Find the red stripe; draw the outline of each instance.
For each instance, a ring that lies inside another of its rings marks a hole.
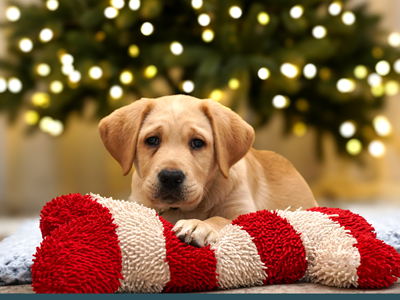
[[[159,217],[164,227],[164,234],[166,242],[166,254],[170,272],[171,279],[166,285],[163,292],[170,292],[174,293],[179,292],[188,292],[214,290],[218,288],[216,268],[217,261],[215,257],[214,251],[210,249],[210,246],[199,248],[185,244],[178,239],[173,231],[172,232],[173,225],[161,217]]]
[[[263,284],[270,284],[291,283],[295,282],[303,277],[307,268],[306,253],[299,234],[295,230],[286,220],[278,216],[276,212],[271,212],[265,210],[240,216],[231,224],[242,226],[245,231],[252,237],[262,261],[267,268],[266,271],[268,277]]]
[[[54,199],[45,206],[41,213],[41,220],[40,225],[44,239],[34,256],[32,271],[33,290],[37,293],[112,293],[118,290],[120,284],[122,264],[122,260],[116,228],[109,210],[87,196],[82,196],[78,194],[71,194]]]
[[[313,208],[308,211],[318,211],[329,215],[338,213],[339,217],[330,217],[331,220],[337,222],[347,230],[349,230],[358,243],[354,245],[358,250],[361,258],[361,264],[357,270],[359,288],[382,288],[391,285],[397,281],[397,277],[400,277],[400,254],[392,247],[380,240],[376,239],[376,234],[374,228],[362,217],[349,211],[336,208]]]

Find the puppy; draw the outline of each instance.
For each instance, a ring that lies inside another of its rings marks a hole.
[[[265,209],[269,210],[289,208],[293,210],[301,207],[305,209],[318,206],[308,185],[291,163],[281,156],[271,151],[259,151],[252,148],[255,130],[234,112],[212,100],[203,100],[183,95],[174,95],[153,99],[142,99],[116,110],[99,122],[99,132],[105,147],[121,166],[125,176],[129,173],[133,164],[135,169],[132,180],[130,200],[154,209],[168,221],[176,225],[173,229],[180,240],[197,247],[201,247],[215,242],[220,230],[240,215]]]

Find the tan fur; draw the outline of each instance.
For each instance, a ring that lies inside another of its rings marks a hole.
[[[152,99],[143,99],[117,110],[100,122],[99,127],[100,135],[107,149],[120,164],[125,175],[130,171],[133,162],[135,169],[132,180],[132,192],[130,199],[158,211],[167,220],[175,224],[174,230],[179,238],[187,243],[199,246],[214,242],[221,228],[240,215],[264,209],[285,209],[290,206],[292,210],[301,207],[305,209],[317,206],[310,189],[305,181],[289,161],[272,151],[259,151],[252,148],[254,137],[254,129],[229,109],[212,100],[200,100],[189,96],[175,95]],[[179,202],[172,205],[156,197],[159,192],[158,173],[164,169],[170,170],[174,169],[181,170],[185,175],[184,188]],[[200,139],[207,143],[205,147],[195,150],[190,148],[191,139]],[[156,148],[150,147],[145,143],[146,139],[155,136],[160,138],[160,145]],[[171,207],[180,207],[172,211]]]

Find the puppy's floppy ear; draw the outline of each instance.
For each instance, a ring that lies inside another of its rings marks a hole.
[[[228,178],[230,168],[233,165],[246,155],[246,154],[250,149],[254,141],[254,129],[237,114],[213,100],[203,100],[202,109],[211,122],[214,138],[216,156],[220,170],[224,177]]]
[[[98,126],[101,138],[106,148],[111,155],[122,167],[124,176],[128,174],[131,169],[135,155],[137,139],[140,128],[143,121],[146,116],[151,110],[153,106],[153,102],[148,99],[136,100],[131,104],[118,109],[106,117],[101,120]]]

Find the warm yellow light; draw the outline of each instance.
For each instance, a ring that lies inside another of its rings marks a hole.
[[[382,76],[389,74],[391,67],[390,69],[390,65],[387,61],[383,60],[381,61],[380,61],[376,64],[375,69],[378,74]]]
[[[213,30],[209,29],[207,29],[203,31],[202,36],[203,41],[207,42],[211,42],[214,38],[214,34]]]
[[[170,50],[172,53],[173,54],[177,56],[182,54],[184,49],[181,43],[180,43],[176,41],[170,44]]]
[[[393,96],[397,94],[399,92],[400,88],[399,83],[397,81],[391,80],[385,84],[385,91],[388,96]]]
[[[185,80],[182,84],[182,90],[186,93],[191,93],[194,89],[195,86],[193,81],[189,80]]]
[[[359,79],[363,79],[367,77],[368,73],[368,72],[367,68],[363,65],[359,65],[355,67],[354,72],[354,76]]]
[[[258,12],[257,18],[258,22],[262,25],[267,25],[269,23],[270,19],[270,18],[268,14],[269,13],[264,12],[260,12],[259,14]]]
[[[258,70],[258,77],[263,80],[265,80],[269,78],[270,74],[270,73],[269,69],[268,69],[264,67],[263,67]]]
[[[74,60],[73,56],[67,53],[65,53],[61,55],[61,63],[65,65],[71,65],[74,61]]]
[[[280,70],[282,74],[289,78],[293,78],[297,76],[299,71],[297,67],[294,65],[290,63],[285,63],[281,65]]]
[[[316,26],[315,26],[312,31],[312,35],[317,39],[321,39],[323,38],[327,35],[327,31],[325,27],[320,25]]]
[[[49,65],[45,63],[42,63],[38,65],[37,64],[36,71],[40,76],[45,77],[49,75],[51,71],[51,69]]]
[[[393,32],[389,34],[388,39],[388,44],[393,47],[396,47],[400,46],[400,34],[397,32]]]
[[[371,87],[371,92],[373,96],[378,97],[382,97],[385,93],[385,89],[383,85],[381,83],[380,85],[374,86]]]
[[[28,38],[24,38],[19,41],[19,47],[21,51],[26,52],[26,53],[31,51],[33,47],[33,45],[32,41]]]
[[[57,80],[50,82],[50,90],[51,92],[56,94],[61,93],[64,87],[62,82]]]
[[[117,9],[122,9],[124,7],[125,3],[125,1],[123,0],[110,0],[110,5]]]
[[[283,109],[289,106],[290,105],[290,101],[288,97],[280,95],[277,95],[273,98],[272,102],[273,106],[278,109]]]
[[[144,75],[145,77],[150,79],[156,76],[156,75],[158,71],[157,67],[153,65],[148,66],[145,70],[144,73]]]
[[[52,124],[54,121],[51,117],[46,116],[42,118],[41,119],[39,124],[39,128],[44,132],[49,132],[50,128],[51,128]]]
[[[238,79],[234,78],[231,78],[228,83],[228,86],[233,90],[235,90],[239,88],[240,87],[240,83]]]
[[[54,35],[52,30],[48,28],[45,28],[41,30],[39,35],[39,39],[43,42],[48,42],[53,38],[53,34]]]
[[[62,122],[58,120],[54,120],[54,119],[48,116],[46,116],[42,118],[39,123],[39,128],[44,132],[48,133],[53,136],[57,136],[61,135],[64,129],[63,123]]]
[[[74,69],[73,65],[67,64],[66,64],[62,66],[61,70],[63,74],[67,76],[71,74],[74,70]]]
[[[123,94],[123,91],[121,87],[117,85],[115,85],[110,88],[110,93],[109,91],[111,98],[112,98],[116,100],[121,98]]]
[[[333,16],[335,16],[339,15],[342,9],[342,2],[340,1],[335,1],[331,3],[328,8],[329,13]]]
[[[343,78],[338,81],[336,86],[339,92],[344,93],[349,93],[354,91],[356,86],[354,81],[351,79]]]
[[[242,9],[240,7],[236,6],[232,6],[231,8],[230,6],[229,12],[230,16],[235,19],[237,19],[241,17],[242,13]]]
[[[383,156],[384,155],[386,151],[386,147],[385,146],[381,141],[375,140],[371,142],[368,147],[368,152],[369,152],[371,156],[378,158]]]
[[[31,101],[33,105],[43,108],[45,108],[49,107],[50,103],[50,95],[46,93],[41,92],[37,92],[32,95]]]
[[[301,137],[305,135],[307,131],[307,127],[305,123],[301,122],[298,122],[294,124],[293,128],[293,132],[296,136]]]
[[[373,87],[381,85],[382,81],[382,77],[379,75],[375,73],[371,73],[368,77],[367,82],[368,80],[369,85]]]
[[[125,84],[126,85],[127,85],[133,82],[134,77],[132,73],[133,72],[127,71],[123,71],[120,75],[119,80],[120,78],[121,83]]]
[[[70,74],[69,75],[69,79],[72,83],[76,83],[80,81],[81,79],[81,73],[79,71],[75,70]]]
[[[2,93],[6,91],[7,89],[7,82],[5,78],[4,77],[0,77],[0,93]]]
[[[151,35],[154,31],[154,27],[150,22],[146,22],[142,24],[141,29],[141,33],[146,36],[147,36]]]
[[[198,23],[202,26],[207,26],[209,25],[211,20],[209,15],[204,13],[202,14],[200,14],[198,18]]]
[[[340,134],[345,138],[349,138],[353,136],[354,135],[356,131],[356,127],[354,121],[345,121],[340,125],[339,130]]]
[[[349,26],[355,23],[356,19],[355,15],[354,14],[354,13],[348,11],[348,12],[343,13],[342,18],[342,20],[345,25],[349,25]]]
[[[110,6],[111,7],[107,7],[104,11],[104,14],[106,18],[111,19],[116,18],[118,16],[119,12],[120,11],[115,8]]]
[[[202,7],[203,3],[203,1],[201,0],[192,0],[191,3],[192,7],[195,9],[200,9]]]
[[[20,15],[21,15],[19,8],[15,6],[11,6],[6,9],[6,19],[11,22],[14,22],[20,19]]]
[[[89,69],[89,75],[91,78],[96,80],[101,78],[103,74],[103,70],[98,66],[94,66]]]
[[[46,6],[50,11],[54,11],[58,9],[59,5],[59,4],[58,0],[47,0],[46,5]]]
[[[312,79],[316,76],[317,72],[317,69],[315,65],[310,63],[304,66],[303,71],[304,76],[308,79]]]
[[[25,112],[24,117],[25,122],[29,125],[34,125],[38,123],[40,117],[38,113],[36,111],[32,110],[29,110]]]
[[[362,146],[361,142],[357,139],[350,139],[346,144],[346,150],[347,150],[349,154],[354,155],[354,156],[359,154],[362,150]]]
[[[303,6],[299,5],[297,5],[293,7],[290,10],[290,16],[295,19],[296,19],[300,18],[303,14],[304,13],[304,9]]]
[[[210,98],[216,101],[220,101],[221,100],[223,95],[222,91],[218,89],[214,89],[210,94]]]
[[[13,77],[8,80],[8,89],[13,93],[19,93],[22,89],[23,87],[22,82],[17,78]]]
[[[128,51],[128,52],[131,57],[135,57],[139,56],[140,52],[140,50],[138,46],[134,44],[133,44],[129,46]]]
[[[138,10],[139,9],[141,4],[140,0],[130,0],[129,4],[129,8],[134,11]]]
[[[386,116],[381,115],[377,115],[373,120],[373,125],[376,132],[379,136],[386,136],[390,135],[392,131],[392,127],[389,121]]]

